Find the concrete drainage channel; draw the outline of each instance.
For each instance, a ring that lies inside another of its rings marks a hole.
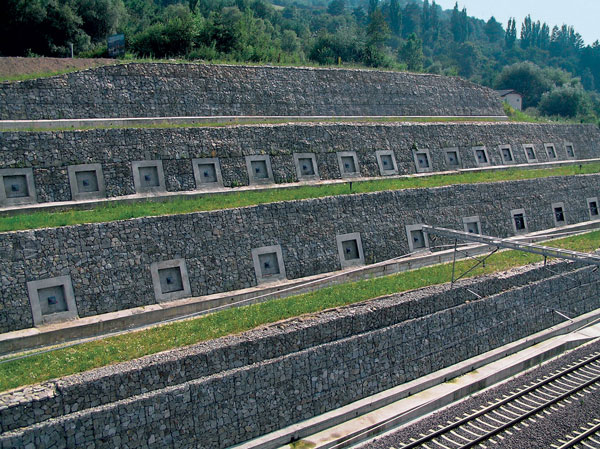
[[[379,277],[452,261],[454,257],[454,249],[435,252],[420,252],[366,266],[312,276],[300,279],[282,281],[274,284],[202,297],[189,298],[88,317],[75,320],[0,334],[0,356],[39,347],[44,347],[63,343],[76,344],[112,335],[150,327],[172,321],[187,319],[229,308],[242,306],[314,291],[329,286],[375,277]],[[589,231],[600,228],[600,219],[518,236],[513,239],[523,242],[536,242]],[[456,260],[468,258],[488,252],[489,246],[481,244],[457,247]]]
[[[373,437],[408,423],[494,385],[578,346],[600,338],[600,308],[580,317],[431,374],[308,420],[236,446],[231,449],[270,449],[274,448],[291,449],[299,448],[330,449],[340,449],[363,443]],[[290,440],[295,442],[286,445]]]

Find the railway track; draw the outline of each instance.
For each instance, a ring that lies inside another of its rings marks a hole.
[[[503,434],[509,435],[520,427],[528,427],[528,421],[535,421],[536,417],[550,414],[567,406],[576,398],[593,392],[600,388],[600,351],[592,355],[510,394],[483,408],[438,428],[419,438],[402,445],[397,449],[456,449],[483,448],[493,446],[504,438]],[[557,448],[564,449],[569,448],[600,449],[598,433],[600,429],[600,420],[587,429],[580,432],[566,443],[561,441]],[[573,443],[578,437],[582,440]]]
[[[560,444],[551,445],[555,449],[600,449],[600,419],[596,419],[594,423],[589,423],[588,426],[582,428],[578,431],[573,433],[575,435],[566,441],[559,441]]]

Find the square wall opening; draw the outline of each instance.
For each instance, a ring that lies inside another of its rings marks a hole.
[[[169,268],[159,269],[158,271],[161,288],[161,293],[163,294],[181,291],[184,289],[181,272],[181,270],[178,266],[174,268]]]
[[[68,174],[70,185],[72,200],[80,200],[102,198],[106,196],[105,187],[102,168],[101,164],[82,164],[67,167]]]
[[[587,201],[589,215],[591,220],[595,220],[600,218],[600,210],[597,196],[592,198],[588,198]]]
[[[262,160],[251,161],[252,177],[256,180],[264,180],[269,178],[266,163],[266,161]]]
[[[461,162],[459,149],[457,147],[453,148],[448,148],[444,149],[445,160],[447,167],[453,169],[457,169],[461,167]]]
[[[316,161],[316,155],[313,153],[294,153],[293,156],[296,169],[297,176],[299,181],[317,180],[320,178],[318,168]]]
[[[360,265],[364,265],[365,261],[364,256],[361,237],[360,233],[347,233],[349,234],[336,235],[336,241],[340,263],[342,268]]]
[[[157,167],[153,166],[149,166],[147,167],[140,167],[139,170],[141,181],[141,186],[144,188],[152,188],[159,187],[160,183],[158,177],[158,171]]]
[[[255,155],[251,156],[245,156],[250,185],[263,184],[269,184],[274,182],[271,165],[270,156],[266,155]]]
[[[513,155],[512,150],[510,145],[503,145],[499,147],[503,163],[507,165],[510,164],[514,164],[515,162]]]
[[[81,171],[76,173],[76,184],[79,191],[83,193],[98,192],[98,182],[95,171]]]
[[[134,179],[134,185],[137,193],[158,192],[162,192],[166,191],[164,174],[162,160],[154,160],[152,161],[136,161],[132,162],[132,167]]]
[[[428,149],[423,150],[413,150],[413,156],[417,173],[421,173],[430,172],[433,170],[432,166],[430,153]]]
[[[524,144],[523,147],[527,161],[530,163],[538,162],[537,156],[535,152],[535,148],[533,144]]]
[[[475,160],[475,164],[480,167],[489,166],[491,165],[489,157],[487,150],[485,146],[481,146],[479,147],[475,147],[473,148],[473,152]]]
[[[557,203],[553,203],[552,206],[553,215],[554,223],[556,227],[567,225],[564,204],[565,203],[559,202]]]
[[[423,232],[422,228],[422,224],[417,224],[415,225],[407,225],[406,230],[409,246],[410,252],[415,252],[425,250],[429,247],[429,243],[427,234]]]
[[[568,159],[576,159],[576,155],[574,149],[574,145],[571,143],[564,143],[567,160]]]
[[[265,253],[259,255],[259,261],[261,268],[261,273],[263,278],[269,276],[279,275],[280,273],[279,265],[277,255],[275,251],[271,253]]]
[[[274,245],[257,248],[253,248],[251,252],[257,283],[260,284],[286,279],[286,273],[283,261],[281,246],[279,245]]]
[[[151,263],[150,267],[153,284],[155,299],[160,302],[175,300],[191,296],[191,289],[186,264],[184,259],[181,258]]]
[[[358,161],[356,152],[353,151],[349,152],[338,152],[337,155],[340,172],[342,178],[347,178],[360,177],[360,173]]]
[[[528,233],[528,228],[525,211],[524,209],[516,209],[511,211],[512,225],[514,233],[517,234]]]
[[[393,151],[389,150],[376,150],[376,156],[381,176],[397,175],[399,172],[396,161],[395,156]]]
[[[221,172],[220,163],[218,158],[193,158],[192,163],[196,187],[196,189],[205,189],[218,188],[223,186],[222,176]]]
[[[33,179],[33,171],[30,167],[23,169],[0,169],[0,206],[9,206],[32,203],[36,202],[36,194]]]
[[[468,233],[475,234],[481,234],[481,225],[479,216],[474,216],[470,217],[465,217],[461,220],[463,220],[464,231]]]
[[[71,279],[68,275],[41,280],[29,281],[27,285],[33,320],[35,326],[77,318],[77,311]]]
[[[56,313],[64,312],[68,310],[65,291],[63,285],[59,285],[38,289],[38,292],[42,316],[50,315]]]
[[[554,144],[544,144],[545,149],[549,160],[556,160],[557,158],[557,156]]]
[[[25,175],[14,175],[10,176],[4,176],[3,179],[7,199],[29,197],[29,192],[27,184],[27,180]]]

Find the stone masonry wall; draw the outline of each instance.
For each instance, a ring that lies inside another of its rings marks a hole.
[[[501,276],[485,276],[459,281],[449,290],[447,285],[435,286],[349,306],[299,319],[294,319],[241,334],[141,358],[131,362],[108,366],[35,386],[23,388],[0,395],[0,433],[28,426],[52,418],[138,395],[144,392],[157,390],[266,360],[272,359],[362,333],[391,326],[401,322],[422,317],[460,305],[473,295],[469,290],[485,297],[580,268],[577,263],[552,263],[551,272],[539,264],[513,269]]]
[[[104,223],[5,233],[0,234],[0,277],[3,289],[0,328],[2,332],[31,327],[33,322],[26,284],[30,281],[70,275],[79,317],[88,316],[156,303],[150,268],[151,263],[181,258],[185,260],[193,297],[250,287],[258,284],[250,252],[253,248],[280,245],[288,280],[341,269],[335,235],[360,233],[366,264],[386,260],[409,252],[405,225],[425,223],[463,230],[462,217],[480,216],[482,234],[504,236],[513,235],[511,210],[524,208],[529,232],[554,227],[552,204],[563,201],[566,223],[587,221],[590,217],[586,199],[598,196],[600,188],[600,174],[484,184],[460,185],[447,187],[384,192],[269,204],[245,208],[146,218]]]
[[[472,146],[486,146],[491,165],[504,165],[498,146],[510,144],[516,164],[528,163],[522,144],[533,144],[539,162],[550,161],[543,144],[554,143],[558,160],[567,160],[564,143],[573,143],[576,159],[597,158],[600,154],[600,131],[593,125],[551,125],[504,123],[435,124],[431,123],[399,124],[299,124],[160,129],[101,129],[81,131],[43,132],[0,132],[0,170],[7,168],[32,168],[38,203],[72,200],[67,169],[69,165],[98,163],[102,165],[107,197],[135,194],[131,162],[142,160],[161,160],[163,164],[166,190],[170,192],[196,190],[192,164],[192,158],[219,158],[224,187],[248,185],[249,180],[244,156],[263,154],[270,157],[275,183],[297,182],[298,178],[292,153],[314,153],[321,179],[341,179],[341,174],[336,152],[353,151],[357,153],[360,174],[364,177],[381,176],[376,155],[377,150],[393,151],[400,174],[416,173],[413,149],[429,150],[433,172],[455,169],[447,164],[443,148],[458,147],[463,169],[477,166]]]
[[[317,318],[319,326],[304,325],[295,321],[281,325],[281,333],[269,328],[248,333],[238,338],[245,354],[251,353],[257,357],[243,357],[234,368],[216,354],[178,365],[185,370],[197,363],[206,364],[216,363],[222,371],[176,385],[169,385],[122,399],[115,397],[109,403],[82,410],[61,404],[65,409],[63,416],[2,434],[0,440],[1,448],[30,447],[83,447],[93,443],[96,448],[122,447],[141,448],[224,448],[312,417],[435,371],[549,327],[561,320],[553,310],[560,310],[576,316],[596,308],[600,285],[599,275],[588,268],[581,268],[544,279],[538,272],[531,275],[521,272],[512,289],[479,299],[466,291],[466,287],[484,287],[485,282],[467,281],[455,292],[442,294],[439,287],[433,288],[433,295],[425,289],[323,314]],[[141,380],[131,371],[132,365],[124,364],[124,388]],[[283,347],[287,339],[289,346],[284,355],[274,357],[273,342]],[[43,409],[33,401],[29,414],[43,413]],[[448,302],[438,307],[429,295]],[[165,365],[164,371],[156,370],[156,380],[168,373]],[[218,351],[220,345],[218,340],[210,349]],[[380,318],[386,323],[381,326],[373,326]],[[531,271],[547,271],[539,267]],[[313,345],[302,345],[309,340]]]
[[[210,116],[413,116],[505,116],[498,94],[492,90],[461,79],[433,75],[365,70],[235,66],[216,65],[132,63],[98,68],[47,78],[0,84],[0,120],[130,117]]]

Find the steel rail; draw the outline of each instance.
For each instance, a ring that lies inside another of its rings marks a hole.
[[[400,447],[400,449],[413,449],[431,441],[479,418],[496,411],[505,405],[558,380],[589,365],[594,362],[600,360],[600,353],[596,354],[576,364],[538,382],[470,415],[460,419],[431,433]],[[507,428],[512,427],[516,424],[560,401],[589,386],[600,381],[600,375],[599,375],[586,382],[562,394],[547,401],[523,415],[510,421],[510,426],[506,427],[506,425],[497,426],[479,438],[460,447],[460,449],[470,448],[486,440]]]
[[[568,449],[576,447],[580,443],[597,434],[600,434],[600,420],[596,420],[597,424],[588,429],[583,428],[585,429],[581,434],[577,435],[570,440],[560,446],[554,446],[558,449]]]

